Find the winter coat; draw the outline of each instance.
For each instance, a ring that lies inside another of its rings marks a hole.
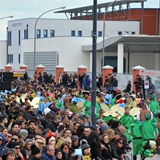
[[[0,146],[0,157],[3,157],[6,153],[8,151],[8,147],[5,146],[5,140],[4,135],[0,133],[0,137],[2,140],[2,142]]]
[[[37,158],[33,155],[29,155],[31,156],[26,160],[43,160],[41,158]]]
[[[101,155],[103,159],[108,160],[108,159],[112,159],[112,148],[111,143],[104,143],[104,141],[101,141],[101,144],[105,146],[104,147],[101,151]]]

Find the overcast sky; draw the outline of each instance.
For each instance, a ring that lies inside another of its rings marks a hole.
[[[14,19],[13,17],[12,20],[14,20],[24,18],[36,18],[41,14],[46,11],[51,9],[60,7],[65,6],[66,6],[66,9],[74,8],[93,4],[93,0],[0,0],[0,40],[2,40],[6,39],[6,33],[7,21],[11,19],[5,19],[1,20],[2,17],[11,16],[9,15],[14,15]],[[159,6],[159,2],[160,0],[147,0],[147,2],[145,2],[145,8],[158,8]],[[67,17],[63,14],[61,14],[50,12],[43,16],[43,18],[65,18]],[[99,3],[112,2],[112,0],[97,0],[99,5]],[[138,4],[132,4],[131,7],[140,7],[140,6],[139,2]]]

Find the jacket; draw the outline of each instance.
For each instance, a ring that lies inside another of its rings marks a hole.
[[[50,156],[45,153],[47,152],[43,152],[41,158],[43,160],[56,160],[56,157],[54,156]]]
[[[41,158],[37,158],[33,155],[30,155],[28,159],[26,160],[41,160]]]
[[[55,122],[53,121],[49,122],[46,126],[46,128],[49,128],[52,132],[56,132],[57,128],[57,126]]]
[[[8,147],[5,146],[5,139],[3,135],[3,134],[0,133],[0,137],[2,140],[2,142],[0,146],[0,157],[3,157],[8,150]]]

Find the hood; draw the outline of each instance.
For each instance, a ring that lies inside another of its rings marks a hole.
[[[2,139],[2,144],[0,145],[0,149],[2,149],[5,145],[5,139],[3,134],[1,132],[0,135],[0,139]]]

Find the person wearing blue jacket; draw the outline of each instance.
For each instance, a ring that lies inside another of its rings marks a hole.
[[[8,147],[5,146],[5,140],[4,135],[0,133],[0,157],[3,157],[6,153],[8,151]]]
[[[56,160],[55,152],[55,148],[51,145],[46,145],[46,146],[42,152],[42,154],[41,159],[44,160]]]

